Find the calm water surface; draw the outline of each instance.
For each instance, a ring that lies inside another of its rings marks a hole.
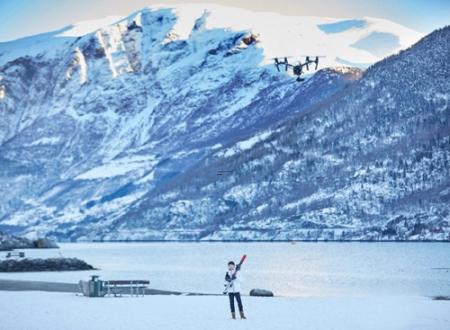
[[[38,257],[64,256],[80,258],[102,270],[83,272],[24,273],[0,273],[0,278],[12,279],[75,282],[92,274],[98,274],[105,279],[150,279],[152,288],[213,293],[221,292],[227,261],[238,260],[243,253],[247,254],[248,258],[242,269],[243,287],[245,291],[258,287],[273,290],[276,294],[285,296],[394,295],[450,295],[450,244],[442,243],[300,243],[294,245],[289,243],[92,243],[60,244],[61,250],[26,250],[27,256]]]

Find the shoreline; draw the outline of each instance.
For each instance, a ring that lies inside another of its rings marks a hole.
[[[57,241],[55,242],[64,244],[65,243],[75,244],[78,243],[194,243],[262,243],[288,243],[292,244],[301,243],[450,243],[450,240],[297,240],[292,240],[104,240],[82,241],[64,241],[66,240]]]
[[[56,292],[67,293],[81,293],[78,284],[74,283],[60,282],[36,281],[0,279],[0,291],[11,291],[15,292],[26,291]],[[165,290],[146,288],[145,291],[145,295],[158,295],[181,296],[226,296],[219,293],[185,292],[181,291]],[[445,295],[425,296],[418,295],[416,296],[410,296],[406,295],[403,297],[417,297],[428,298],[435,301],[450,301],[450,296]],[[272,297],[262,297],[267,299],[276,298],[299,299],[316,298],[325,298],[327,297],[305,296],[292,296],[276,295]],[[245,297],[251,297],[247,294],[240,294]]]
[[[81,293],[78,284],[74,283],[56,282],[38,281],[16,280],[0,279],[0,291],[11,291],[15,292],[20,291],[30,291],[53,292],[77,293]],[[163,295],[186,296],[223,296],[222,294],[208,293],[191,292],[187,292],[164,290],[146,288],[145,295]]]

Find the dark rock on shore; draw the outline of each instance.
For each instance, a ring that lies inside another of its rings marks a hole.
[[[33,248],[34,246],[33,242],[30,240],[25,238],[19,237],[5,233],[1,231],[0,232],[0,251],[10,250],[14,249],[25,248]]]
[[[35,240],[31,240],[26,238],[20,237],[2,232],[0,230],[0,251],[10,250],[17,249],[40,248],[59,248],[59,246],[53,241],[49,239],[45,238],[40,238]]]
[[[15,260],[5,260],[0,262],[0,272],[27,272],[50,271],[69,271],[90,270],[94,270],[94,267],[79,259],[75,258],[64,258],[34,259],[27,259]]]
[[[270,297],[273,297],[274,295],[272,291],[263,289],[252,289],[249,294],[250,294],[250,296]]]
[[[432,297],[433,300],[444,301],[450,301],[450,296],[436,296]]]
[[[40,238],[34,241],[33,242],[35,248],[59,248],[59,247],[56,242],[46,238]]]

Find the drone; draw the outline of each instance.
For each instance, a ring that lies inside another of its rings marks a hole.
[[[289,68],[291,68],[293,72],[293,74],[297,76],[297,81],[300,82],[304,81],[305,79],[301,77],[304,73],[304,69],[306,66],[306,70],[309,71],[309,65],[311,64],[315,64],[315,66],[314,70],[318,70],[319,58],[324,56],[306,56],[305,60],[302,64],[300,61],[296,64],[292,64],[288,62],[288,58],[284,56],[284,61],[282,61],[278,58],[274,58],[276,68],[277,68],[278,72],[280,72],[280,66],[284,67],[285,71],[288,71]]]

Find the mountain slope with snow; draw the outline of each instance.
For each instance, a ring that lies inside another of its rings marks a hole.
[[[127,237],[155,239],[168,238],[234,239],[329,240],[450,239],[450,103],[450,67],[447,59],[450,55],[450,26],[428,36],[411,48],[398,55],[380,62],[369,69],[360,80],[335,99],[298,113],[263,131],[222,148],[199,163],[197,167],[178,177],[174,183],[146,196],[123,217],[116,220],[116,232],[101,231],[101,236],[110,239]],[[228,169],[218,178],[208,174],[223,168]],[[163,229],[150,231],[149,227]]]
[[[268,13],[253,13],[245,10],[209,5],[179,5],[173,8],[154,7],[141,10],[123,19],[113,17],[76,24],[55,32],[0,44],[0,193],[4,196],[0,202],[0,229],[41,237],[48,233],[60,238],[86,239],[257,238],[282,237],[274,234],[260,234],[262,228],[274,228],[293,216],[284,212],[279,203],[288,203],[313,188],[303,187],[301,193],[291,191],[286,182],[279,180],[279,190],[270,191],[259,185],[278,172],[281,161],[275,156],[289,151],[284,147],[272,153],[256,150],[282,131],[293,140],[302,140],[307,129],[291,131],[288,123],[336,103],[359,86],[373,84],[358,68],[324,68],[300,85],[290,76],[276,71],[269,58],[308,52],[326,51],[323,67],[343,62],[371,63],[381,58],[383,52],[395,52],[415,41],[421,35],[393,23],[371,18],[347,21],[319,18],[289,17]],[[252,180],[228,174],[241,165],[255,173]],[[265,198],[274,205],[256,205],[252,195],[256,189],[266,193]],[[254,229],[252,234],[241,236],[231,222]],[[363,106],[370,108],[382,97],[369,89],[366,94],[374,97]],[[242,165],[247,154],[254,154],[262,164]],[[355,97],[344,108],[360,113],[351,104],[364,104]],[[352,222],[337,218],[336,223],[363,227],[363,223]],[[274,196],[285,190],[286,198],[275,201]],[[293,161],[302,154],[295,153],[284,157]],[[427,98],[439,88],[431,84]],[[388,38],[393,49],[382,46]],[[438,90],[443,100],[447,97],[445,90]],[[339,159],[330,156],[329,162],[341,163]],[[268,28],[267,20],[275,23],[276,28]],[[423,78],[428,81],[434,76],[431,72]],[[404,103],[403,98],[387,101]],[[324,119],[313,117],[313,124]],[[405,73],[396,71],[394,78]],[[305,226],[303,220],[294,226]],[[235,184],[241,180],[249,185]]]

